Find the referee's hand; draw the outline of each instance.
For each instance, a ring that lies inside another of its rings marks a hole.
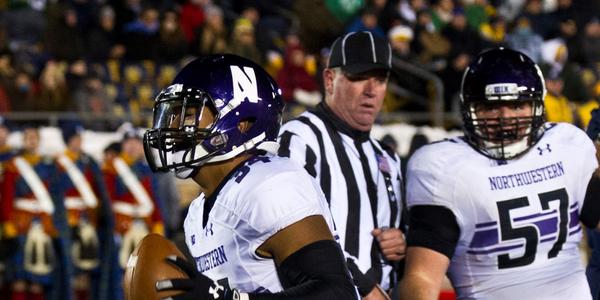
[[[391,261],[397,261],[401,260],[405,257],[406,245],[404,235],[400,229],[396,228],[377,228],[372,231],[372,235],[376,238],[378,242],[383,255],[386,260]]]

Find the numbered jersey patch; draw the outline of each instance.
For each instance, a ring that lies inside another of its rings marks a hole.
[[[594,146],[582,130],[567,124],[547,125],[548,129],[540,141],[523,156],[505,163],[491,160],[480,154],[460,139],[425,146],[414,155],[408,166],[407,199],[410,206],[427,204],[445,206],[454,213],[461,231],[460,240],[450,266],[449,275],[457,291],[459,298],[478,299],[591,299],[589,293],[578,248],[582,233],[579,216],[588,182],[597,165]]]
[[[197,269],[204,274],[224,286],[238,289],[242,292],[280,292],[282,288],[272,259],[259,256],[256,251],[268,238],[289,225],[312,215],[323,215],[332,230],[333,226],[326,201],[318,185],[306,171],[288,159],[269,155],[254,157],[238,168],[217,193],[213,206],[208,214],[207,219],[203,220],[206,199],[202,195],[191,203],[184,225],[187,246],[195,260]]]

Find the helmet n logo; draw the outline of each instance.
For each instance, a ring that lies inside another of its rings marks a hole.
[[[232,76],[233,92],[234,92],[233,97],[236,101],[236,102],[240,103],[247,99],[249,102],[256,103],[261,100],[258,96],[258,88],[256,82],[256,76],[253,68],[245,66],[243,70],[238,66],[230,66]]]

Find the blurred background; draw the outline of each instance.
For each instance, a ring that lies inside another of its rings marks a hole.
[[[317,104],[323,95],[321,73],[328,59],[329,47],[336,37],[346,32],[365,30],[389,40],[393,49],[393,67],[400,76],[391,79],[383,110],[372,133],[391,146],[406,160],[420,145],[460,133],[461,120],[458,95],[462,73],[476,54],[490,47],[505,46],[525,52],[540,66],[545,76],[548,92],[545,100],[548,120],[566,122],[585,128],[590,118],[589,112],[600,104],[600,0],[281,0],[277,1],[257,0],[0,0],[0,115],[7,134],[0,134],[0,146],[19,150],[23,145],[23,127],[40,127],[40,155],[51,157],[65,151],[67,142],[63,138],[66,124],[81,124],[82,148],[100,165],[106,162],[106,151],[121,145],[127,132],[137,131],[138,135],[151,125],[153,98],[167,86],[181,67],[195,57],[212,53],[234,53],[251,59],[263,66],[279,82],[286,103],[285,120],[293,117]],[[167,235],[175,240],[181,236],[181,224],[186,206],[199,192],[195,184],[165,175],[157,180],[156,192],[169,210],[162,211]]]
[[[379,124],[405,124],[417,127],[433,127],[448,131],[460,128],[460,119],[458,94],[462,73],[474,55],[487,48],[502,45],[523,51],[541,66],[547,81],[548,94],[546,106],[549,120],[571,122],[584,129],[589,119],[589,112],[598,105],[600,94],[600,0],[297,0],[266,1],[254,0],[175,0],[167,1],[129,0],[121,1],[99,0],[2,0],[0,4],[0,112],[17,130],[23,123],[54,127],[64,120],[80,120],[87,131],[113,132],[125,122],[141,128],[150,126],[153,97],[171,81],[181,66],[196,56],[219,52],[234,53],[251,59],[265,67],[280,84],[287,104],[286,120],[319,102],[322,94],[321,71],[328,57],[329,47],[335,37],[348,31],[365,30],[388,39],[394,48],[394,67],[400,76],[392,79]],[[409,153],[411,133],[401,135],[392,132],[402,155]]]

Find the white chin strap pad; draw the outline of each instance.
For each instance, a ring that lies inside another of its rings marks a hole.
[[[279,144],[275,142],[271,142],[267,141],[263,142],[266,136],[264,132],[250,140],[239,146],[234,146],[231,151],[222,155],[214,156],[207,160],[207,162],[217,162],[227,160],[232,158],[248,150],[255,148],[262,150],[268,151],[273,153],[273,146],[269,146],[267,145],[263,146],[263,144],[276,144],[277,146],[274,152],[276,154]]]
[[[190,177],[193,172],[194,168],[197,167],[201,166],[205,162],[195,163],[193,168],[183,166],[175,169],[174,172],[175,176],[180,179],[186,179]],[[190,155],[191,151],[179,151],[174,153],[167,153],[167,159],[168,163],[182,163]],[[191,161],[200,158],[205,157],[209,154],[201,144],[197,144],[194,150],[194,157],[186,160]]]
[[[183,167],[176,169],[174,171],[175,176],[179,179],[185,179],[189,178],[192,173],[192,172],[194,169]]]
[[[503,149],[504,151],[504,157],[509,159],[514,157],[527,150],[528,148],[528,142],[529,136],[522,139],[509,145],[505,145]],[[487,149],[486,151],[493,157],[498,158],[502,158],[502,148],[497,148],[497,144],[487,142],[483,142]]]
[[[229,152],[222,155],[213,156],[207,160],[194,164],[194,168],[183,167],[179,168],[174,171],[176,177],[180,179],[187,179],[193,173],[194,169],[200,167],[204,164],[223,161],[230,159],[246,151],[254,148],[265,151],[269,153],[276,154],[279,148],[279,143],[272,141],[264,141],[266,135],[264,132],[259,135],[239,146],[235,147]],[[208,154],[204,148],[200,144],[196,148],[195,157],[200,157]],[[173,160],[179,162],[184,161],[183,152],[178,152],[173,155]]]

